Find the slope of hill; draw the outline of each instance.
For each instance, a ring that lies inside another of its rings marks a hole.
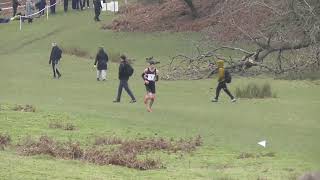
[[[205,31],[210,28],[219,39],[226,40],[236,39],[241,37],[241,32],[238,28],[237,25],[242,27],[246,31],[250,32],[257,29],[270,18],[270,9],[267,8],[258,4],[248,4],[248,1],[242,0],[232,0],[228,1],[218,0],[194,0],[194,3],[199,15],[199,18],[193,18],[190,13],[190,10],[182,0],[165,0],[161,3],[136,3],[122,9],[120,13],[120,17],[116,19],[110,24],[106,24],[103,28],[119,31],[140,31],[144,32],[167,31]]]

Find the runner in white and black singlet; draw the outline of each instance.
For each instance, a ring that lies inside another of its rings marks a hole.
[[[158,79],[158,75],[159,71],[156,69],[154,60],[149,62],[149,67],[145,69],[142,75],[142,79],[143,78],[147,93],[144,98],[144,102],[147,108],[148,112],[152,112],[152,106],[154,102],[155,98],[156,88],[155,83]]]

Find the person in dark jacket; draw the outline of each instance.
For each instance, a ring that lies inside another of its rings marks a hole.
[[[51,14],[55,14],[56,5],[53,4],[56,4],[56,0],[50,0],[50,8]]]
[[[16,15],[17,11],[17,9],[20,4],[18,1],[19,0],[12,0],[13,16],[14,17]]]
[[[93,0],[94,7],[95,13],[94,21],[95,20],[96,21],[100,21],[99,16],[101,12],[102,7],[101,2],[100,0]]]
[[[56,43],[54,43],[56,42],[52,43],[52,48],[50,57],[49,62],[49,64],[52,64],[53,73],[53,77],[54,79],[57,78],[59,79],[61,76],[61,74],[58,69],[58,65],[61,58],[62,52],[62,50],[58,47]]]
[[[130,104],[131,103],[135,103],[136,101],[136,100],[132,92],[129,87],[128,82],[129,78],[132,74],[130,74],[129,69],[131,69],[133,74],[133,71],[133,70],[130,64],[129,64],[125,55],[121,55],[120,59],[119,72],[118,77],[120,81],[118,88],[118,92],[116,100],[112,101],[115,103],[121,102],[120,101],[123,88],[125,89],[128,94],[131,98]]]
[[[64,0],[64,12],[67,12],[68,10],[68,0]]]
[[[106,52],[104,51],[103,47],[100,47],[96,56],[95,63],[94,62],[94,67],[98,68],[97,69],[97,81],[103,80],[104,82],[106,79],[106,74],[107,68],[108,56]]]

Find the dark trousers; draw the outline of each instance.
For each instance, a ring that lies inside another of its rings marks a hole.
[[[234,99],[234,97],[230,92],[227,87],[226,83],[224,82],[219,82],[217,87],[216,90],[216,95],[215,99],[216,99],[218,100],[221,89],[223,89],[231,99]]]
[[[16,15],[17,11],[17,6],[13,6],[13,17]]]
[[[76,9],[77,0],[72,0],[72,9]]]
[[[99,9],[95,9],[95,15],[94,20],[96,21],[100,21],[99,16],[101,12],[101,10]]]
[[[54,78],[56,78],[56,76],[57,74],[59,78],[61,75],[60,71],[59,73],[57,66],[56,68],[57,64],[53,63],[52,62],[52,66]]]
[[[82,1],[83,0],[76,0],[76,9],[78,9],[79,11],[79,9],[83,10]]]
[[[118,89],[117,99],[115,100],[120,101],[122,92],[123,87],[131,98],[133,100],[135,100],[135,98],[133,94],[129,88],[128,84],[128,80],[120,80],[119,86]]]
[[[56,5],[50,7],[51,14],[55,14],[55,6]]]
[[[67,12],[68,8],[68,0],[64,0],[64,11]]]
[[[82,4],[84,8],[86,3],[87,3],[87,7],[91,7],[89,5],[89,0],[83,0],[83,4]]]

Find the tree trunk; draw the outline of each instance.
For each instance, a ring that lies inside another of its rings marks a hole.
[[[186,4],[187,4],[191,11],[193,17],[196,18],[198,17],[198,14],[196,8],[195,8],[192,0],[184,0]]]

